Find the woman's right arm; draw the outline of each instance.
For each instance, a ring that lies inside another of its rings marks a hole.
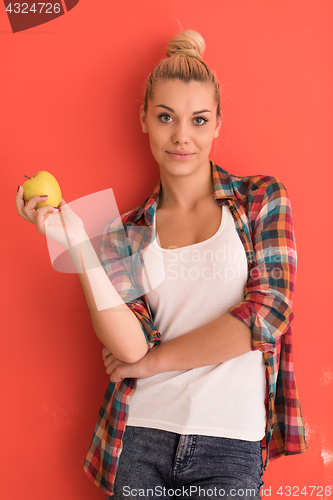
[[[68,250],[78,274],[91,317],[94,330],[100,340],[118,359],[128,363],[135,363],[145,355],[148,349],[147,341],[141,327],[139,320],[118,294],[104,270],[96,253],[83,227],[82,222],[72,211],[72,220],[62,217],[62,211],[70,209],[63,199],[59,205],[60,210],[50,206],[45,206],[35,210],[37,202],[45,201],[45,197],[33,197],[26,205],[23,199],[23,187],[20,185],[16,197],[16,204],[19,215],[36,226],[38,232],[61,242],[67,232],[66,238],[70,243]],[[76,220],[82,223],[75,226]],[[66,225],[65,220],[70,221]],[[64,222],[66,227],[64,232]]]

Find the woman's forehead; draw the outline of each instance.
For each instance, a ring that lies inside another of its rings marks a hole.
[[[162,103],[161,98],[164,104],[172,107],[172,102],[175,105],[181,103],[192,103],[195,105],[199,105],[200,103],[212,106],[214,102],[215,95],[214,94],[214,88],[211,82],[205,82],[191,81],[187,83],[177,79],[178,80],[169,80],[157,81],[154,86],[153,101],[155,105]]]

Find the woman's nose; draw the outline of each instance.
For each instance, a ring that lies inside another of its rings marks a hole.
[[[175,143],[188,143],[190,139],[190,136],[188,128],[186,124],[184,123],[179,122],[173,129],[173,133],[172,140]]]

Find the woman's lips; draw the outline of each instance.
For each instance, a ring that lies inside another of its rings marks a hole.
[[[184,152],[178,151],[179,152],[173,151],[169,152],[169,151],[166,152],[174,159],[183,161],[191,157],[194,153],[189,152],[185,151]]]

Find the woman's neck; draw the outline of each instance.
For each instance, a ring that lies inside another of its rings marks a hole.
[[[213,196],[214,190],[214,186],[211,173],[211,166],[208,158],[205,168],[204,166],[192,174],[184,176],[171,176],[161,170],[161,182],[162,186],[159,201],[158,208],[163,208],[178,209],[186,211],[195,210],[200,202],[205,198]]]

